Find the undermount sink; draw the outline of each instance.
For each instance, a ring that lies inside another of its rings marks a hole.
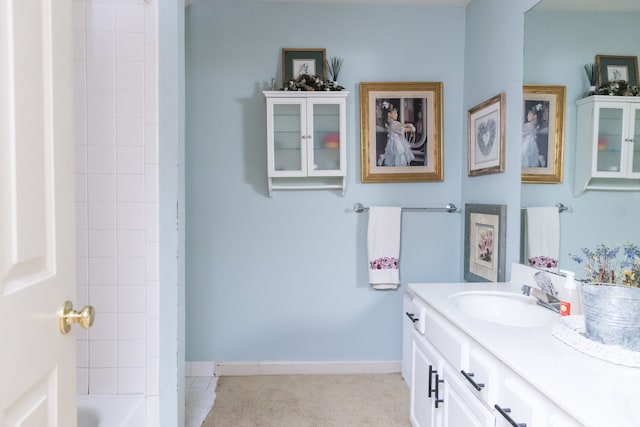
[[[537,300],[533,297],[515,293],[496,291],[468,291],[454,294],[449,297],[456,308],[467,315],[486,321],[503,325],[521,327],[539,327],[551,324],[554,320],[558,319],[559,314],[537,304]]]

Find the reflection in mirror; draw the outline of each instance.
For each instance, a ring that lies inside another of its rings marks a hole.
[[[551,207],[560,202],[571,209],[560,215],[560,227],[559,268],[576,271],[576,278],[581,279],[585,277],[580,265],[573,262],[569,254],[578,254],[583,247],[593,248],[598,244],[603,243],[613,246],[628,242],[640,244],[640,191],[587,191],[578,196],[574,196],[574,178],[577,144],[591,144],[592,138],[577,141],[577,114],[576,101],[584,97],[590,86],[584,66],[595,61],[596,55],[640,56],[640,46],[637,42],[640,38],[640,3],[617,0],[598,2],[600,7],[606,6],[610,10],[584,10],[583,1],[561,0],[543,0],[525,15],[524,66],[524,84],[566,85],[565,143],[564,148],[564,170],[562,182],[558,184],[521,184],[521,207]],[[626,11],[617,6],[625,2]],[[572,7],[567,3],[578,3]]]

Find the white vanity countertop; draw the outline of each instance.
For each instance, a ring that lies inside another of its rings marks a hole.
[[[471,317],[457,310],[448,297],[454,293],[466,291],[505,291],[519,293],[523,282],[505,283],[468,283],[409,283],[408,292],[418,297],[461,329],[514,371],[528,381],[543,394],[585,426],[601,427],[608,426],[625,427],[640,426],[640,369],[613,364],[581,353],[551,335],[548,327],[515,327],[496,324]]]

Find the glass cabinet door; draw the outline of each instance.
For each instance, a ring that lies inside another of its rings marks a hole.
[[[336,104],[322,104],[314,103],[312,107],[313,132],[312,139],[312,157],[310,160],[310,170],[318,171],[329,170],[340,170],[340,145],[341,141],[340,128],[340,105]]]
[[[344,136],[343,134],[344,130],[343,116],[341,112],[345,104],[340,100],[319,100],[315,99],[310,101],[309,107],[309,125],[311,141],[309,147],[310,152],[308,170],[310,175],[325,175],[332,174],[343,169],[341,150],[340,146],[343,142]]]
[[[303,159],[306,151],[301,143],[302,139],[304,110],[304,105],[301,103],[289,104],[291,103],[274,103],[273,108],[273,143],[274,169],[277,171],[303,171]]]
[[[632,147],[630,151],[631,155],[631,169],[630,173],[635,177],[640,177],[640,107],[637,106],[632,109],[633,130],[632,141],[630,141],[631,147]]]
[[[624,109],[615,107],[598,108],[599,115],[598,120],[598,136],[596,156],[596,170],[593,172],[616,173],[621,173],[622,165],[622,155],[623,133],[624,129],[623,124]]]

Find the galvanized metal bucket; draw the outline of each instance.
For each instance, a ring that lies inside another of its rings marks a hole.
[[[637,288],[607,284],[582,284],[583,309],[585,318],[585,328],[586,336],[590,339],[608,345],[616,345],[632,351],[640,351],[640,288]]]

